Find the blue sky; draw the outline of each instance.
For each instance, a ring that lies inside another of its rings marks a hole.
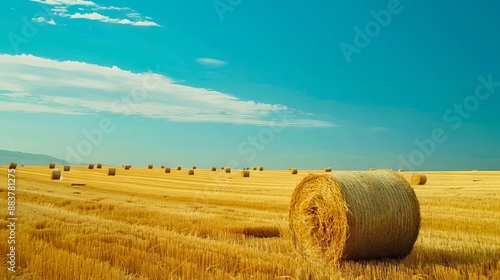
[[[335,169],[400,168],[412,170],[500,169],[500,117],[497,109],[500,104],[499,3],[492,1],[477,3],[456,0],[453,4],[425,1],[336,1],[270,3],[266,1],[210,0],[194,4],[187,1],[139,1],[35,0],[0,4],[2,15],[0,36],[0,149],[46,154],[75,161],[141,165],[230,166],[237,168],[260,165],[270,168],[289,168],[316,169],[330,166]]]

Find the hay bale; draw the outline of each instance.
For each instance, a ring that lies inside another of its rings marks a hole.
[[[257,167],[252,167],[252,170],[257,170]]]
[[[211,171],[216,171],[217,170],[216,167],[211,167]]]
[[[160,168],[163,169],[166,167],[162,165]]]
[[[51,175],[51,179],[54,180],[60,180],[61,176],[61,171],[59,170],[52,170]]]
[[[188,175],[194,175],[194,169],[191,169],[188,171]]]
[[[9,169],[16,169],[17,167],[17,163],[11,162],[9,166]]]
[[[153,169],[153,164],[149,164],[148,167],[148,169]]]
[[[94,169],[94,164],[89,164],[88,167],[88,169]]]
[[[407,181],[399,174],[389,171],[383,171],[361,172],[339,172],[333,176],[329,174],[310,174],[297,184],[292,196],[289,213],[289,225],[292,239],[296,249],[306,257],[336,263],[341,260],[348,259],[357,260],[379,258],[399,258],[408,255],[412,249],[418,235],[420,227],[420,209],[418,200],[413,190]]]
[[[192,166],[192,169],[195,170],[196,168],[196,166]]]
[[[332,168],[330,167],[326,167],[328,168],[324,168],[324,172],[331,172],[332,170]]]
[[[375,171],[377,169],[375,168],[369,168],[369,171]]]
[[[402,169],[398,169],[398,172],[404,172],[404,170]]]
[[[411,178],[411,183],[414,185],[423,185],[427,182],[427,178],[426,175],[422,174],[413,174]]]
[[[68,165],[64,166],[64,169],[63,170],[67,172],[68,171],[70,171],[71,167]]]
[[[49,169],[54,169],[56,165],[54,164],[56,163],[50,163],[49,165]]]
[[[109,168],[108,172],[108,176],[115,176],[116,174],[116,168]]]
[[[242,177],[250,177],[250,171],[246,170],[243,170],[241,173]]]
[[[262,166],[259,166],[258,169],[258,171],[263,171],[264,170]]]
[[[224,170],[225,168],[226,167],[221,167],[221,170]]]
[[[299,171],[295,168],[291,168],[290,170],[291,174],[297,174],[298,172]]]
[[[96,167],[97,169],[101,169],[102,168],[102,164],[98,163],[97,163]]]
[[[231,168],[228,167],[224,169],[225,171],[225,173],[231,173]]]
[[[131,167],[131,165],[126,165],[124,166],[125,170],[129,170]]]
[[[249,166],[248,168],[247,166],[245,170],[250,170]]]
[[[166,167],[165,169],[165,173],[171,173],[171,168]]]
[[[181,170],[181,166],[177,166],[176,169],[177,170]]]

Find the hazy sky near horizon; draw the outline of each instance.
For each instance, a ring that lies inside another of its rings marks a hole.
[[[271,168],[315,169],[330,166],[335,169],[399,168],[421,170],[500,169],[500,60],[499,3],[495,1],[439,3],[432,1],[289,1],[285,4],[259,0],[247,1],[210,0],[193,3],[185,1],[166,1],[32,0],[1,3],[0,48],[0,149],[46,154],[74,161],[140,165],[229,166],[236,168],[261,165]]]

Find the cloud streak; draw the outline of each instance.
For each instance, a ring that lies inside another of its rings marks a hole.
[[[30,113],[47,113],[73,115],[108,113],[125,116],[132,115],[153,119],[162,119],[174,122],[197,122],[260,125],[267,125],[278,116],[285,126],[309,127],[330,127],[335,125],[320,119],[316,116],[300,112],[283,105],[262,103],[250,100],[242,100],[232,95],[216,91],[179,84],[169,77],[154,73],[134,73],[115,67],[106,67],[82,62],[50,60],[30,55],[0,55],[0,110]]]
[[[197,58],[196,61],[197,62],[202,65],[214,67],[219,67],[223,66],[227,64],[228,63],[224,61],[211,58]]]

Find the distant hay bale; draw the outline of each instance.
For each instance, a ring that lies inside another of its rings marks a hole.
[[[181,170],[181,166],[177,166],[176,169],[177,170]]]
[[[257,170],[257,167],[252,167],[252,170]]]
[[[329,174],[310,174],[298,183],[292,195],[289,213],[289,226],[293,243],[298,251],[304,256],[315,260],[319,259],[334,263],[348,259],[357,260],[381,258],[402,258],[410,253],[418,236],[420,225],[420,209],[418,200],[413,190],[407,181],[401,175],[390,171],[359,172],[339,172],[333,176]]]
[[[221,167],[221,170],[224,170],[225,168],[226,167]]]
[[[94,169],[94,164],[89,164],[88,167],[88,169]]]
[[[191,169],[188,171],[188,175],[194,175],[194,169]]]
[[[243,170],[241,173],[242,177],[250,177],[250,171],[246,170]]]
[[[160,168],[163,169],[166,167],[162,165]]]
[[[124,166],[125,170],[129,170],[131,167],[131,165],[126,165]]]
[[[411,178],[411,183],[414,185],[423,185],[427,182],[427,178],[426,175],[422,174],[413,174]]]
[[[148,169],[153,169],[153,164],[149,164],[148,167]]]
[[[298,172],[299,171],[295,168],[291,168],[290,170],[291,174],[297,174]]]
[[[17,167],[17,163],[11,162],[9,166],[9,169],[16,169]]]
[[[165,169],[165,173],[171,173],[171,168],[166,167]]]
[[[66,171],[70,171],[71,167],[68,165],[64,166],[64,169],[62,170]]]
[[[250,168],[248,167],[246,167],[246,170],[250,170]]]
[[[231,173],[231,168],[228,167],[224,169],[225,171],[225,173]]]
[[[108,172],[108,176],[115,176],[116,174],[116,168],[109,168]]]
[[[258,169],[258,171],[262,171],[265,169],[261,166],[259,166]]]
[[[402,169],[398,169],[398,172],[404,172],[404,170]]]
[[[375,171],[377,169],[375,168],[369,168],[369,171]]]
[[[97,169],[101,169],[102,168],[102,164],[98,163],[97,163],[96,167]]]
[[[196,166],[192,166],[192,168],[194,171],[197,167]]]
[[[52,170],[51,175],[51,179],[54,180],[60,180],[61,176],[61,171],[59,170]]]
[[[216,171],[217,170],[216,167],[211,167],[211,171]]]
[[[324,168],[324,172],[331,172],[332,170],[332,168],[330,167],[326,167],[328,168]]]
[[[50,169],[54,169],[56,165],[54,164],[56,163],[50,163],[49,166]]]

